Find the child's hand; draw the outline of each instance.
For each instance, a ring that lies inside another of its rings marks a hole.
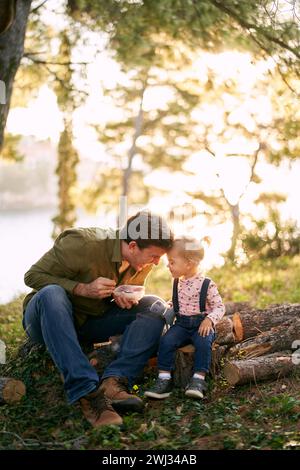
[[[199,327],[198,332],[200,336],[208,336],[211,331],[213,331],[213,324],[211,319],[209,318],[205,318]]]

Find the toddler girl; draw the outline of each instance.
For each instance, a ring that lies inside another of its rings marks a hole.
[[[172,248],[168,253],[168,267],[174,279],[173,290],[173,307],[176,314],[176,321],[161,339],[158,355],[158,363],[159,375],[153,387],[145,392],[146,397],[162,399],[170,395],[172,388],[171,372],[174,368],[176,349],[192,342],[195,348],[194,365],[194,373],[185,391],[185,395],[195,398],[202,398],[207,387],[205,377],[210,368],[212,344],[215,338],[215,326],[225,313],[225,308],[215,283],[211,280],[205,278],[199,271],[199,265],[205,253],[199,241],[192,238],[184,237],[175,240]]]

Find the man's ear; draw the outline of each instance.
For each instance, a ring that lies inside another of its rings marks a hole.
[[[130,241],[128,245],[130,251],[133,251],[137,246],[137,245],[136,241]]]

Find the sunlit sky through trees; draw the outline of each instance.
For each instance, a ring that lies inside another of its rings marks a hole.
[[[214,150],[216,158],[212,159],[208,152],[200,149],[190,156],[190,160],[185,164],[185,170],[192,171],[194,175],[156,170],[145,176],[145,184],[170,191],[168,195],[153,197],[149,203],[149,207],[158,212],[164,213],[174,204],[181,204],[192,201],[185,191],[209,191],[221,184],[229,201],[234,204],[243,192],[249,178],[250,167],[246,157],[239,156],[253,153],[256,149],[254,142],[238,134],[228,142],[215,141]],[[93,44],[97,43],[98,52],[90,45],[79,45],[74,53],[74,61],[88,61],[87,74],[88,97],[85,104],[75,111],[74,124],[75,145],[82,159],[90,159],[99,162],[99,171],[102,165],[109,165],[112,160],[102,144],[97,141],[97,135],[91,124],[104,124],[108,121],[122,119],[120,112],[107,94],[103,95],[103,89],[112,88],[128,79],[121,71],[120,66],[105,48],[106,42],[105,36],[94,33],[87,33]],[[225,51],[218,54],[213,54],[204,52],[194,60],[189,72],[196,80],[205,81],[208,71],[213,72],[214,81],[221,84],[229,80],[234,80],[236,93],[243,97],[242,104],[229,92],[222,100],[233,108],[237,102],[235,112],[230,114],[233,122],[242,123],[250,133],[254,131],[253,114],[260,125],[268,125],[271,119],[272,109],[271,95],[267,89],[255,95],[256,85],[273,67],[272,60],[254,62],[250,54],[234,51]],[[281,205],[283,217],[300,220],[298,205],[300,164],[284,162],[277,168],[260,160],[256,172],[263,181],[257,185],[251,183],[240,203],[241,212],[250,213],[256,217],[263,216],[263,208],[253,202],[261,192],[278,192],[287,195],[287,201]],[[37,97],[29,102],[26,108],[11,108],[6,129],[11,133],[34,136],[37,140],[50,139],[53,143],[57,144],[62,126],[62,117],[57,106],[55,94],[47,85],[43,85],[38,92]],[[230,220],[218,227],[206,227],[201,220],[188,231],[211,235],[215,242],[208,250],[205,263],[208,267],[221,261],[219,254],[228,249],[231,230]],[[157,87],[146,91],[143,108],[147,111],[162,107],[172,98],[172,92],[165,87]],[[222,114],[217,103],[210,102],[193,116],[200,124],[213,122],[216,129],[221,125]],[[45,11],[43,19],[59,30],[65,26],[63,15],[58,15],[59,7],[56,12]],[[121,142],[120,151],[126,152],[131,142]],[[78,78],[78,89],[83,85]],[[201,201],[197,206],[201,213]],[[137,157],[136,165],[142,164]],[[178,77],[183,72],[178,69]],[[230,153],[236,155],[229,158]]]

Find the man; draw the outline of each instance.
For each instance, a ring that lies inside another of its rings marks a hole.
[[[64,379],[64,387],[70,404],[79,400],[85,417],[95,427],[110,424],[122,424],[122,419],[117,412],[130,411],[142,411],[143,403],[140,398],[128,392],[128,388],[143,369],[149,358],[156,353],[163,328],[164,322],[159,312],[154,315],[150,310],[151,306],[158,298],[154,296],[145,296],[138,302],[130,300],[123,295],[114,296],[114,290],[117,285],[124,284],[143,285],[153,266],[158,264],[161,256],[166,253],[172,244],[172,235],[169,228],[162,218],[149,212],[140,212],[127,220],[126,226],[119,230],[92,228],[67,229],[57,237],[53,247],[25,274],[25,284],[34,289],[24,300],[24,311],[23,326],[30,338],[34,341],[45,345]],[[123,334],[119,355],[105,370],[100,382],[98,375],[81,349],[80,342],[106,342],[109,337],[118,334]]]

